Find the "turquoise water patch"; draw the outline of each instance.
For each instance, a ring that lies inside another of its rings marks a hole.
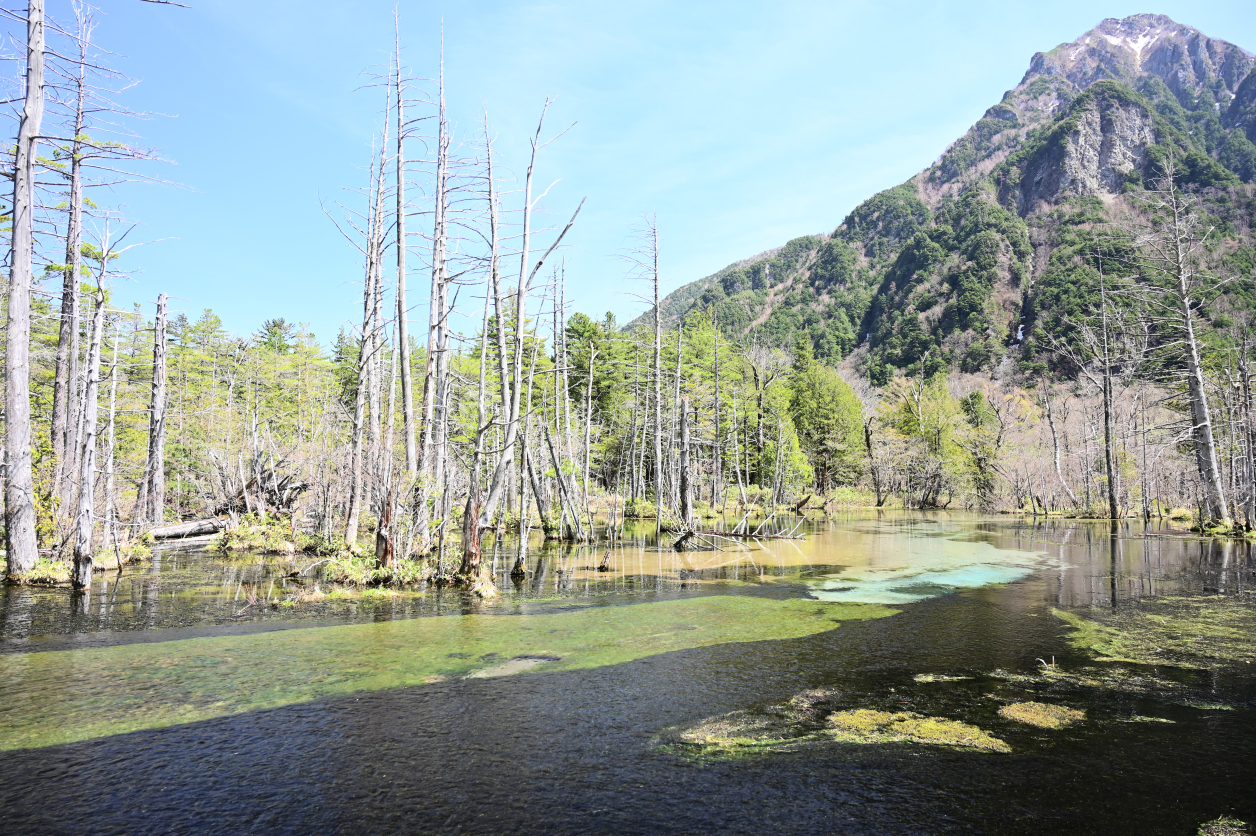
[[[902,552],[896,555],[875,555],[869,565],[848,568],[838,573],[806,580],[810,597],[827,602],[871,603],[887,605],[906,604],[964,589],[976,588],[1013,582],[1030,574],[1041,559],[1041,555],[1022,551],[1000,549],[988,544],[958,539],[940,540],[930,537],[922,543],[907,542]]]

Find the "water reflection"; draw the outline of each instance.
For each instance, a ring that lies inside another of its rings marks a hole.
[[[627,603],[645,596],[746,593],[903,605],[961,590],[1036,579],[1021,595],[1059,607],[1118,607],[1121,602],[1168,594],[1197,593],[1236,594],[1253,588],[1253,556],[1250,542],[1199,539],[1165,527],[1128,521],[1114,525],[1058,519],[1029,520],[946,513],[863,512],[809,521],[804,540],[721,541],[719,550],[677,552],[654,538],[652,524],[628,529],[625,540],[584,545],[544,543],[536,536],[526,545],[530,558],[526,575],[510,576],[519,543],[509,538],[488,539],[485,544],[502,598],[494,602],[471,601],[456,591],[419,588],[395,594],[358,595],[278,606],[298,592],[330,588],[315,569],[311,578],[292,578],[314,558],[226,558],[205,547],[159,549],[148,564],[117,573],[98,573],[92,588],[80,596],[63,589],[7,588],[0,597],[0,649],[19,652],[54,636],[58,644],[124,641],[127,633],[174,628],[188,630],[245,626],[272,628],[300,623],[374,621],[464,612],[526,612],[594,598]],[[262,606],[247,606],[251,589]]]

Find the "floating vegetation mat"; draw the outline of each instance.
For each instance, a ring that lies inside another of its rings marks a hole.
[[[1072,709],[1065,706],[1030,701],[1005,705],[999,710],[999,714],[1007,719],[1045,729],[1061,729],[1085,720],[1087,714],[1082,710]]]
[[[838,691],[805,691],[786,703],[774,705],[758,711],[742,710],[707,718],[689,726],[667,729],[655,741],[660,748],[696,760],[722,760],[769,752],[787,751],[828,742],[855,744],[917,744],[998,752],[1011,752],[1008,744],[981,728],[958,720],[906,711],[885,711],[868,708],[841,708],[842,696]]]

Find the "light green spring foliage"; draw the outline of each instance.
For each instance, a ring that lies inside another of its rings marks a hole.
[[[796,638],[834,629],[841,621],[885,617],[897,611],[877,605],[829,605],[803,599],[777,600],[745,596],[709,596],[617,606],[588,606],[563,612],[509,617],[488,614],[429,617],[395,621],[63,651],[0,655],[0,681],[5,683],[6,699],[0,707],[0,750],[34,748],[257,711],[368,691],[421,685],[449,677],[460,677],[519,656],[547,658],[535,671],[583,669],[626,662],[662,653],[719,644]]]

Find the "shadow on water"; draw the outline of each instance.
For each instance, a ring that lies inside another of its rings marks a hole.
[[[1249,544],[1201,540],[1142,526],[932,515],[854,515],[816,524],[806,541],[765,542],[740,550],[677,554],[642,537],[614,550],[610,572],[595,571],[607,547],[535,546],[526,579],[511,583],[514,547],[507,543],[495,565],[504,599],[486,605],[437,589],[378,600],[353,600],[247,614],[239,619],[237,589],[279,578],[283,565],[228,561],[203,553],[162,554],[151,567],[97,584],[78,605],[59,590],[8,589],[0,614],[8,654],[72,647],[67,658],[112,646],[215,636],[266,652],[269,631],[442,616],[481,636],[494,623],[527,625],[530,618],[596,618],[610,604],[646,615],[654,603],[714,596],[751,596],[774,606],[843,607],[816,597],[828,583],[849,585],[852,598],[910,594],[891,617],[844,621],[789,637],[684,646],[685,637],[662,637],[677,649],[568,671],[545,667],[493,678],[435,677],[429,684],[376,689],[62,745],[3,752],[0,763],[3,832],[174,832],[761,833],[1193,833],[1198,823],[1225,814],[1256,820],[1256,687],[1249,671],[1225,669],[1204,677],[1229,712],[1160,704],[1135,694],[1092,697],[1093,715],[1155,714],[1168,723],[1091,722],[1051,733],[999,721],[988,671],[1035,671],[1040,657],[1083,665],[1053,607],[1086,615],[1146,606],[1167,596],[1224,595],[1248,601],[1256,578]],[[827,745],[703,765],[656,750],[652,742],[661,729],[731,711],[777,703],[806,689],[829,689],[879,705],[944,714],[965,710],[1012,744],[1011,755],[904,746]],[[501,662],[492,653],[458,657],[477,645],[468,638],[437,647],[458,670]],[[919,673],[965,674],[975,679],[930,687],[913,684]],[[364,632],[355,666],[380,653],[380,639]],[[135,657],[160,662],[163,648],[154,644]],[[302,664],[299,656],[274,656],[271,665]],[[980,569],[973,567],[1014,567],[1015,578]],[[22,695],[6,680],[7,707]],[[106,690],[92,710],[111,710]]]

